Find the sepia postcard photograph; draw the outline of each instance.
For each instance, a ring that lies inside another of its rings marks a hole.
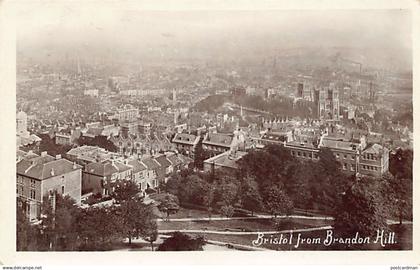
[[[14,91],[1,89],[1,93],[11,97],[10,133],[16,132],[7,143],[7,154],[1,153],[13,166],[10,193],[11,202],[2,201],[9,211],[15,243],[9,243],[17,254],[32,252],[50,252],[108,254],[113,251],[135,254],[163,254],[167,251],[219,251],[225,254],[237,251],[283,251],[283,256],[300,251],[414,251],[413,177],[414,135],[413,91],[414,85],[413,6],[418,8],[419,2],[413,1],[401,7],[387,8],[369,5],[363,8],[319,8],[315,6],[283,8],[244,8],[231,2],[228,8],[207,8],[190,3],[175,7],[177,2],[156,8],[139,8],[132,2],[110,2],[103,6],[97,1],[22,1],[14,6]]]

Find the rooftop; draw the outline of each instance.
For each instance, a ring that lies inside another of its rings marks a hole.
[[[157,161],[152,158],[144,158],[140,161],[145,165],[146,165],[147,169],[151,170],[156,169],[160,167],[160,165]]]
[[[147,169],[145,165],[144,165],[138,160],[131,160],[133,161],[129,161],[128,164],[129,165],[133,167],[133,173],[136,173]]]
[[[336,149],[347,150],[351,151],[355,151],[359,145],[356,143],[351,142],[347,141],[333,140],[331,140],[327,138],[324,138],[321,140],[320,147],[324,147]]]
[[[85,169],[85,173],[86,172],[102,176],[109,176],[115,173],[126,171],[132,168],[128,166],[119,162],[108,160],[104,161],[91,163],[86,165]]]
[[[167,159],[165,155],[161,155],[155,158],[155,160],[162,166],[166,168],[167,167],[171,166],[171,162]]]
[[[225,152],[220,154],[216,156],[210,158],[204,161],[204,163],[213,164],[216,166],[226,167],[229,168],[236,169],[238,168],[237,161],[247,154],[247,152],[239,151],[234,152],[236,153],[232,153],[231,151],[227,151]]]
[[[380,154],[385,150],[387,150],[387,148],[380,145],[376,143],[370,145],[362,152],[365,153]]]
[[[174,138],[173,141],[173,142],[178,143],[188,144],[193,145],[197,143],[198,143],[199,137],[192,134],[181,133],[177,133]]]
[[[43,180],[51,177],[65,174],[75,170],[81,169],[82,167],[67,160],[62,158],[60,159],[50,159],[51,156],[44,157],[34,158],[30,160],[26,159],[21,160],[17,164],[17,173],[29,177],[36,179]]]
[[[212,144],[221,146],[230,147],[230,146],[232,142],[232,135],[228,134],[216,133],[208,133],[208,134],[205,139],[204,138],[203,144]]]

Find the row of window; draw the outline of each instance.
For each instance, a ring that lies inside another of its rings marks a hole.
[[[366,170],[375,171],[379,171],[379,167],[374,166],[362,165],[361,164],[362,169]]]
[[[132,146],[138,147],[136,148],[140,148],[142,145],[139,143],[136,143]],[[128,142],[127,145],[127,147],[131,148],[132,145],[130,144],[132,143]],[[119,145],[120,147],[124,145],[123,144],[122,142],[119,142]]]
[[[318,154],[316,153],[301,151],[296,151],[292,150],[291,153],[292,156],[300,157],[305,158],[314,159],[318,159]]]
[[[17,183],[20,184],[24,184],[24,178],[22,176],[18,176],[17,179]],[[29,182],[31,187],[35,187],[36,183],[36,180],[32,179],[31,178]]]
[[[16,189],[16,193],[21,196],[24,196],[24,187],[20,185],[18,185]],[[35,189],[30,189],[30,197],[31,199],[35,199],[36,197],[36,193]]]
[[[364,154],[363,157],[363,159],[368,160],[378,160],[378,157],[376,155],[372,154]]]
[[[356,169],[356,168],[355,164],[351,164],[343,163],[342,165],[342,169],[345,170],[355,171]]]
[[[354,155],[352,155],[344,154],[337,153],[335,154],[336,158],[340,159],[342,156],[342,159],[348,159],[355,160],[356,156]]]
[[[209,145],[204,145],[203,143],[203,149],[210,150],[219,151],[223,151],[227,148],[224,147],[221,147]]]

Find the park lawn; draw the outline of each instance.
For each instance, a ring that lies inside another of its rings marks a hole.
[[[170,215],[170,218],[200,218],[205,217],[203,218],[208,218],[208,214],[207,211],[200,210],[196,209],[191,209],[180,207],[180,209],[175,213]],[[166,214],[161,212],[155,208],[156,209],[155,212],[157,216],[162,218],[166,218]],[[220,217],[220,215],[212,213],[212,217]]]
[[[300,229],[312,227],[318,227],[331,225],[332,221],[299,219],[276,219],[279,223],[279,227],[276,226],[276,221],[269,218],[262,219],[261,217],[257,219],[227,220],[197,221],[162,221],[158,223],[158,228],[162,230],[181,230],[185,229],[194,230],[208,230],[225,231],[229,230],[234,231],[271,231],[279,229],[280,230]]]
[[[207,218],[208,216],[208,212],[204,210],[195,209],[183,207],[179,207],[181,208],[175,213],[170,215],[170,218],[199,218],[203,217]],[[325,215],[320,212],[315,212],[312,210],[307,210],[309,211],[304,210],[296,209],[293,214],[295,215],[312,216],[327,216],[325,213]],[[166,217],[166,213],[161,213],[155,206],[155,212],[158,217]],[[221,217],[221,215],[213,212],[210,217]],[[261,212],[257,212],[254,214],[261,214],[270,215],[269,213]],[[251,216],[250,214],[247,216]]]

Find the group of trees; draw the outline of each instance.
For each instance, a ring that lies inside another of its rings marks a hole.
[[[117,152],[117,146],[105,136],[101,135],[98,135],[93,138],[82,136],[78,138],[77,143],[79,145],[84,145],[97,146],[107,150],[111,152]]]
[[[23,208],[18,207],[17,238],[17,246],[18,250],[51,250],[55,251],[64,250],[107,250],[112,249],[114,244],[118,243],[127,238],[130,244],[133,237],[140,237],[151,243],[153,250],[153,243],[158,237],[156,220],[151,206],[143,203],[141,198],[137,197],[136,187],[131,184],[118,186],[115,193],[118,198],[119,204],[108,206],[81,208],[76,205],[73,199],[68,196],[62,197],[58,192],[44,198],[42,208],[41,223],[37,225],[29,225],[24,213]]]
[[[401,224],[403,219],[412,219],[413,211],[413,200],[412,202],[413,194],[413,151],[408,149],[404,150],[399,148],[395,153],[390,156],[389,167],[391,175],[388,179],[389,184],[389,188],[388,193],[392,197],[389,199],[395,203],[393,209],[395,217],[396,216]]]
[[[209,212],[216,211],[225,216],[233,216],[235,207],[248,210],[252,214],[256,211],[263,211],[274,215],[287,215],[292,213],[294,207],[307,208],[320,208],[332,212],[328,207],[332,205],[334,200],[343,189],[347,178],[342,175],[331,152],[321,153],[321,160],[318,164],[310,163],[301,163],[291,156],[289,152],[280,146],[269,146],[261,151],[251,151],[239,161],[239,168],[237,173],[217,170],[213,172],[201,173],[185,171],[170,178],[165,187],[166,191],[177,196],[182,204],[196,205],[207,208]]]
[[[300,101],[296,103],[292,98],[285,96],[279,96],[273,99],[266,100],[262,96],[248,95],[245,95],[234,98],[235,103],[243,105],[243,106],[266,111],[277,115],[294,117],[296,116],[304,118],[311,117],[313,103],[310,102]]]
[[[318,162],[307,161],[302,163],[292,156],[289,151],[281,146],[269,145],[262,151],[252,151],[239,161],[239,177],[251,177],[257,184],[257,191],[263,199],[267,212],[274,214],[277,213],[287,214],[292,211],[294,207],[305,209],[311,209],[322,210],[326,213],[331,213],[336,200],[340,193],[344,191],[345,187],[349,184],[348,177],[339,170],[339,165],[332,153],[327,149],[323,149],[320,153]]]
[[[48,134],[39,134],[39,137],[42,139],[39,146],[39,152],[43,152],[45,151],[50,155],[54,156],[59,155],[64,155],[73,147],[70,145],[60,145],[55,143],[55,138],[51,138]]]
[[[211,95],[200,101],[193,107],[193,111],[194,110],[205,112],[215,111],[220,107],[226,102],[232,102],[243,106],[261,110],[267,111],[274,114],[285,116],[297,116],[305,118],[306,117],[310,117],[314,108],[313,108],[313,103],[310,103],[302,101],[295,104],[292,98],[284,96],[280,96],[274,99],[266,100],[262,96],[248,95],[244,94],[244,95],[231,96],[225,95]]]

